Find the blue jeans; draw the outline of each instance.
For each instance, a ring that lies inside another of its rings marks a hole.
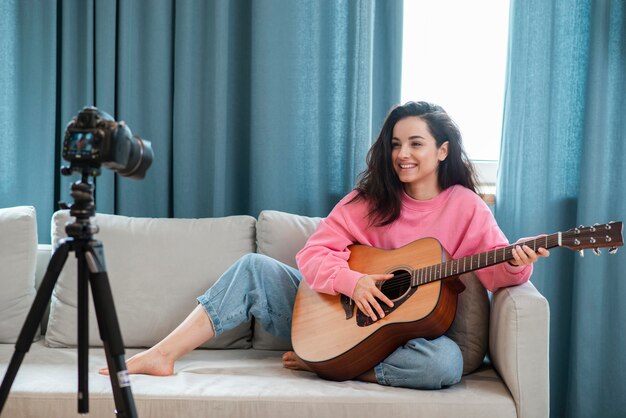
[[[291,332],[291,321],[296,292],[301,279],[299,271],[274,259],[258,254],[248,254],[240,259],[223,274],[213,286],[196,299],[203,306],[212,322],[216,336],[254,318],[271,334],[289,339]],[[383,385],[421,389],[438,389],[458,383],[461,378],[463,366],[462,356],[459,347],[445,335],[433,340],[418,338],[411,340],[397,349],[374,368],[378,383]]]

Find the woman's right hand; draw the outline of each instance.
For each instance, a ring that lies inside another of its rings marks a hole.
[[[385,281],[394,277],[393,274],[372,274],[370,275],[365,275],[358,280],[352,298],[358,308],[367,315],[374,321],[385,316],[382,308],[376,299],[377,298],[386,304],[390,307],[393,307],[393,302],[383,294],[376,284],[380,281]]]

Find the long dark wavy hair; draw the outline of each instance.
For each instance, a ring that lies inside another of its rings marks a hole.
[[[439,148],[444,142],[448,142],[448,153],[447,158],[439,163],[437,172],[439,185],[442,191],[458,183],[476,193],[478,182],[476,172],[463,147],[461,134],[459,128],[442,107],[428,102],[409,102],[403,105],[398,105],[392,109],[385,120],[379,136],[368,152],[366,170],[360,174],[356,188],[358,193],[354,200],[366,199],[370,205],[370,225],[383,226],[390,224],[399,218],[401,211],[401,200],[404,192],[404,188],[394,169],[391,155],[393,130],[398,121],[407,117],[416,116],[423,120],[427,125]]]

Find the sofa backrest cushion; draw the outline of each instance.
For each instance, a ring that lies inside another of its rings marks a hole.
[[[35,298],[35,275],[37,244],[38,240],[37,236],[36,213],[35,208],[28,206],[20,206],[0,209],[0,343],[15,343],[24,323],[26,316]]]
[[[459,277],[465,286],[465,290],[458,296],[457,309],[454,321],[446,335],[456,342],[462,353],[464,363],[463,374],[471,373],[481,366],[487,353],[489,342],[489,328],[490,304],[487,291],[480,282],[474,273],[467,273]]]
[[[459,345],[464,359],[464,374],[470,373],[478,368],[482,363],[487,351],[488,345],[489,313],[489,302],[486,290],[472,272],[460,277],[467,289],[459,295],[456,318],[446,334]],[[276,211],[263,211],[259,216],[257,224],[257,252],[267,255],[296,268],[295,254],[305,245],[307,239],[315,230],[321,219],[302,216]],[[255,322],[252,343],[254,348],[263,349],[286,350],[291,349],[291,341],[275,337],[266,332],[259,324]]]
[[[207,219],[168,219],[136,218],[114,215],[97,214],[91,221],[101,230],[93,237],[103,243],[106,267],[124,343],[128,347],[144,347],[154,345],[175,328],[197,306],[196,298],[212,285],[223,272],[240,257],[255,250],[255,218],[248,216],[237,216]],[[75,346],[77,339],[77,270],[75,256],[70,255],[60,276],[52,298],[46,341],[49,346]],[[219,348],[250,348],[251,324],[245,324],[212,340],[204,347]],[[59,211],[53,215],[52,230],[52,243],[56,249],[65,235],[65,225],[70,219],[68,211]],[[102,346],[90,293],[89,337],[90,345]]]
[[[317,227],[321,219],[303,216],[278,211],[267,210],[260,212],[257,223],[257,252],[269,256],[293,267],[297,268],[295,257],[298,251],[303,248],[308,238]],[[255,322],[252,343],[254,348],[273,350],[292,350],[291,341],[273,336],[265,331],[259,324]]]
[[[271,257],[295,268],[297,268],[295,257],[298,251],[303,248],[310,235],[314,232],[322,218],[316,217],[308,217],[272,210],[265,210],[260,213],[257,223],[257,252]]]

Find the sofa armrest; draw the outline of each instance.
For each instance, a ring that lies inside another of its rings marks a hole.
[[[489,343],[491,358],[494,366],[504,381],[512,395],[516,404],[518,418],[545,417],[549,416],[549,304],[531,282],[520,285],[501,289],[493,295],[490,319],[490,339]]]

